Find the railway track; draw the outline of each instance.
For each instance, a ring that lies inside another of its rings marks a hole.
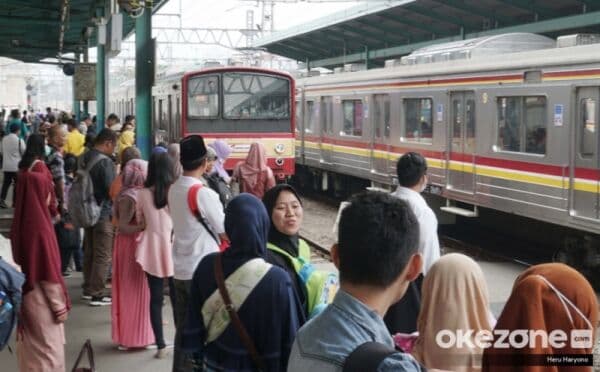
[[[329,261],[331,261],[330,250],[327,248],[318,243],[304,234],[301,234],[300,237],[302,239],[309,245],[311,249],[313,254],[313,258],[316,258],[315,257]]]
[[[439,236],[442,253],[459,252],[467,255],[475,259],[496,262],[513,262],[526,267],[538,263],[535,259],[522,255],[522,249],[528,246],[514,237],[504,236],[481,226],[470,226],[466,228],[461,228],[457,225],[440,225]],[[302,190],[301,195],[304,205],[304,218],[303,227],[300,233],[301,237],[309,244],[313,253],[313,258],[331,261],[329,250],[335,239],[331,230],[336,217],[341,200],[333,197],[308,191]]]
[[[498,261],[504,261],[513,262],[527,267],[532,265],[530,263],[517,259],[498,254],[449,236],[441,235],[440,240],[441,245],[446,252],[449,250],[463,253],[477,260]],[[323,246],[314,240],[304,234],[300,237],[307,242],[313,253],[313,258],[316,258],[331,261],[331,258],[329,248]]]

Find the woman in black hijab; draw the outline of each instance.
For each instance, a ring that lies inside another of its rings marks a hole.
[[[306,289],[289,258],[282,251],[294,257],[300,257],[306,261],[310,261],[310,249],[306,242],[299,238],[299,232],[303,219],[303,208],[301,200],[295,189],[291,186],[287,184],[279,184],[267,191],[263,197],[263,202],[265,206],[271,222],[268,238],[267,253],[266,261],[283,269],[289,274],[296,293],[304,311],[305,318],[308,318],[308,305]]]

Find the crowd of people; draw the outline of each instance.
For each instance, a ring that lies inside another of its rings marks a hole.
[[[469,257],[456,253],[441,255],[437,234],[437,218],[421,194],[428,182],[426,158],[417,153],[405,153],[397,162],[398,187],[392,194],[370,191],[354,195],[341,213],[336,244],[331,249],[331,257],[339,273],[339,286],[335,275],[319,276],[335,286],[324,289],[327,306],[315,304],[315,284],[308,246],[298,235],[304,217],[302,198],[290,184],[277,184],[266,161],[265,147],[254,142],[246,159],[238,162],[230,176],[224,165],[232,150],[222,139],[206,144],[200,135],[190,135],[177,143],[156,145],[147,163],[135,146],[135,118],[128,116],[123,125],[113,113],[98,133],[89,117],[79,124],[70,119],[62,120],[68,129],[48,118],[30,133],[14,120],[2,141],[4,181],[0,196],[0,207],[5,207],[9,186],[16,181],[11,242],[15,260],[27,277],[16,345],[20,371],[65,371],[63,326],[72,304],[64,282],[71,262],[83,271],[82,298],[92,306],[111,305],[112,339],[118,350],[155,349],[155,358],[166,358],[173,347],[173,371],[422,371],[426,369],[456,371],[555,371],[561,368],[507,364],[516,357],[546,354],[591,354],[591,348],[554,349],[550,346],[527,348],[481,348],[479,343],[444,347],[437,338],[441,331],[544,330],[589,330],[594,337],[599,310],[595,293],[583,275],[562,264],[535,265],[520,275],[500,317],[496,320],[490,309],[488,291],[481,267]],[[69,216],[78,205],[69,204],[71,188],[82,174],[88,174],[99,211],[97,220],[80,234],[79,223]],[[165,288],[169,293],[176,328],[175,341],[166,340],[163,330],[163,308]],[[234,183],[239,186],[239,196],[231,190]]]

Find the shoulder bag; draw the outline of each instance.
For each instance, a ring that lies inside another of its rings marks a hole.
[[[227,289],[225,285],[225,281],[223,271],[222,258],[222,254],[217,254],[214,261],[214,266],[215,278],[220,294],[222,297],[230,317],[232,323],[242,342],[249,353],[252,360],[256,368],[260,371],[265,371],[263,362],[259,355],[255,346],[247,331],[237,313],[233,305]]]

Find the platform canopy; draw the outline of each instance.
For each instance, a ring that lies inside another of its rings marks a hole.
[[[95,46],[95,29],[103,10],[108,8],[110,1],[106,0],[0,0],[0,56],[12,58],[26,62],[38,62],[47,58],[69,60],[64,55],[72,53],[82,53],[91,39],[90,47]],[[135,20],[130,17],[126,16],[123,23],[123,33],[126,37],[134,30]],[[169,0],[153,0],[153,11],[157,10]]]
[[[310,67],[335,67],[346,63],[365,62],[374,65],[381,65],[387,59],[396,58],[428,45],[504,33],[521,32],[537,33],[552,37],[575,33],[600,33],[600,1],[596,0],[391,0],[384,1],[372,0],[365,3],[293,28],[278,32],[255,41],[254,47],[297,60],[310,62]]]

